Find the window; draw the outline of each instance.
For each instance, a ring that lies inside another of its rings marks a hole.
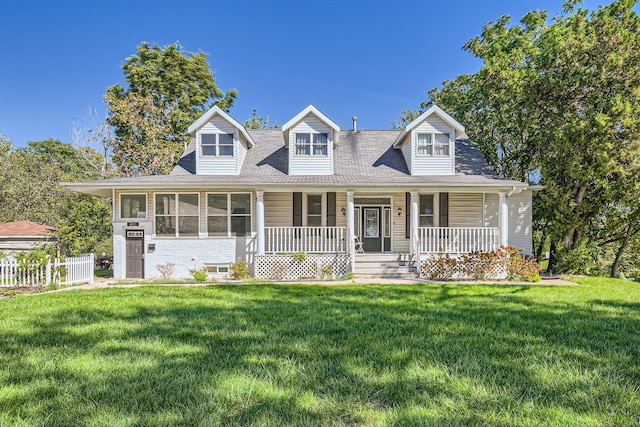
[[[307,194],[307,226],[314,227],[318,227],[322,226],[322,195],[317,195]]]
[[[204,156],[234,156],[233,134],[201,134],[200,136],[201,140],[202,154]]]
[[[207,195],[207,232],[208,236],[246,236],[251,234],[251,195],[248,193],[211,193]]]
[[[311,155],[318,156],[326,156],[328,153],[328,133],[296,133],[295,142],[295,155],[307,156]]]
[[[419,195],[419,227],[432,227],[434,224],[434,204],[433,195]]]
[[[155,203],[156,235],[170,237],[179,237],[198,236],[199,230],[199,194],[155,194]]]
[[[450,145],[448,133],[421,133],[417,135],[416,151],[416,155],[420,157],[435,156],[450,156],[450,151],[449,147]]]
[[[120,218],[146,218],[146,194],[122,194],[120,197]]]

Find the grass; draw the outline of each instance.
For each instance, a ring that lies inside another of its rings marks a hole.
[[[638,284],[617,280],[584,278],[580,287],[415,285],[411,286],[241,286],[113,288],[45,294],[0,300],[0,425],[265,425],[352,425],[623,426],[640,424],[640,289]]]

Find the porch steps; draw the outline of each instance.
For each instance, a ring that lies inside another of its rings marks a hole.
[[[396,253],[392,254],[378,253],[373,254],[360,254],[356,255],[355,271],[353,272],[359,277],[377,277],[386,278],[409,279],[415,279],[417,276],[417,270],[414,261],[411,259],[409,254],[400,254]]]

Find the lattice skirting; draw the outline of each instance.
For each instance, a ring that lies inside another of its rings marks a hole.
[[[293,254],[270,254],[262,256],[255,256],[254,273],[255,277],[277,280],[293,280],[315,278],[315,279],[330,278],[338,278],[344,276],[351,268],[350,260],[347,254],[307,254],[307,259],[301,262],[295,258]]]
[[[506,254],[501,254],[498,252],[475,252],[473,253],[456,255],[448,254],[432,254],[426,255],[426,259],[421,259],[420,270],[420,277],[429,280],[490,280],[505,279],[507,275],[508,258]]]

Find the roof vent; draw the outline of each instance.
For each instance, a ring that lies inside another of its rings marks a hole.
[[[352,116],[353,126],[353,130],[354,132],[357,131],[357,116]]]

